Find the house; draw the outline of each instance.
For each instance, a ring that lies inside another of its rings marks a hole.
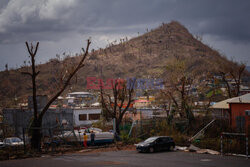
[[[245,94],[250,93],[250,88],[247,86],[245,86],[241,85],[240,88],[240,95],[244,95]]]
[[[138,100],[149,100],[150,102],[155,101],[155,97],[153,96],[142,96],[138,97]]]
[[[77,106],[86,105],[90,105],[95,102],[96,102],[96,97],[92,94],[89,92],[71,92],[73,93],[68,93],[67,97],[65,98],[68,99],[68,105],[71,106]]]
[[[155,97],[153,96],[142,96],[138,97],[138,99],[134,101],[134,108],[138,109],[145,108],[152,108],[152,104],[155,100]]]
[[[250,120],[248,112],[250,109],[250,93],[246,94],[241,96],[228,99],[222,101],[214,104],[210,108],[214,110],[214,116],[216,116],[220,115],[222,119],[223,118],[228,118],[230,123],[231,128],[238,131],[242,131],[241,132],[249,129],[250,124]]]
[[[91,125],[93,123],[98,121],[99,119],[100,121],[101,114],[101,110],[102,112],[101,108],[87,107],[89,108],[74,109],[73,112],[73,123],[75,127],[83,126],[87,125]]]
[[[127,119],[130,119],[135,121],[136,120],[146,119],[150,119],[154,117],[166,117],[166,116],[162,110],[161,108],[138,108],[131,112],[131,111],[126,112],[124,116],[126,120]]]
[[[134,106],[133,104],[134,108],[138,109],[143,108],[149,108],[151,104],[152,103],[148,100],[135,100],[134,102]]]
[[[228,102],[230,110],[230,117],[231,127],[239,131],[244,131],[250,129],[248,128],[250,125],[250,119],[248,113],[247,113],[250,109],[250,93],[243,95],[232,99]]]
[[[210,109],[212,109],[212,113],[215,118],[225,119],[229,119],[230,118],[230,114],[229,110],[230,111],[228,102],[232,99],[227,99],[219,102],[214,103],[211,107],[210,105]]]

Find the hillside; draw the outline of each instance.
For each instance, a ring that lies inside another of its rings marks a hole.
[[[207,72],[215,72],[218,65],[221,62],[230,64],[230,61],[223,57],[216,51],[205,45],[194,37],[184,26],[177,22],[174,21],[167,24],[163,24],[159,27],[144,34],[130,40],[124,39],[123,38],[119,44],[110,44],[110,46],[104,49],[100,49],[92,52],[88,59],[84,68],[80,70],[77,76],[77,80],[70,87],[71,90],[84,90],[86,87],[86,77],[91,76],[102,76],[105,78],[147,77],[164,77],[164,70],[168,63],[173,57],[186,58],[192,60],[193,64],[193,68],[199,71],[200,75]],[[0,83],[0,98],[1,106],[5,106],[16,98],[17,102],[31,94],[31,81],[28,76],[24,76],[19,73],[26,69],[22,68],[16,70],[4,71],[0,73],[1,82]],[[63,66],[61,62],[56,59],[54,59],[37,67],[41,71],[37,79],[38,81],[38,94],[52,94],[55,89],[54,85],[56,77]],[[64,60],[64,64],[75,63],[80,57],[77,56],[73,57],[68,57]]]

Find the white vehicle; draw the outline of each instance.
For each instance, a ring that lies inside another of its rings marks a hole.
[[[87,142],[89,144],[91,141],[91,136],[90,138],[91,133],[89,132],[93,131],[95,134],[95,144],[99,144],[112,143],[114,140],[114,133],[110,132],[102,132],[102,130],[97,128],[88,128],[90,129],[86,129],[74,130],[74,134],[73,131],[67,131],[62,134],[57,136],[58,137],[63,139],[63,138],[67,140],[69,142],[83,142],[83,136],[85,132],[88,137]]]
[[[0,148],[3,148],[4,147],[4,143],[0,141]]]
[[[11,137],[9,138],[5,138],[3,142],[4,144],[4,146],[21,146],[25,144],[23,142],[20,138],[16,137]]]

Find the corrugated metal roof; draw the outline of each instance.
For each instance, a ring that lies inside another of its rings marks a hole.
[[[237,97],[236,97],[230,100],[228,103],[250,103],[250,93],[244,95]]]
[[[227,99],[216,103],[209,108],[216,109],[229,109],[229,106],[228,101],[232,99]]]
[[[211,106],[210,108],[215,109],[229,109],[229,103],[250,103],[250,93],[246,94],[241,96],[228,99],[218,102]]]

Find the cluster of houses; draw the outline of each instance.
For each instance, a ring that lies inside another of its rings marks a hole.
[[[73,92],[64,97],[59,97],[50,107],[44,116],[43,121],[43,128],[46,129],[54,128],[59,126],[63,126],[65,128],[74,128],[78,127],[89,126],[101,119],[102,111],[101,105],[98,101],[98,96],[89,92]],[[23,128],[27,129],[30,125],[33,114],[33,102],[32,97],[28,97],[28,104],[22,104],[17,108],[7,108],[3,109],[3,123],[14,129],[16,135],[18,136],[22,134]],[[129,111],[126,113],[125,117],[135,120],[145,118],[152,117],[155,112],[160,110],[158,109],[152,108],[152,102],[156,100],[153,96],[145,97],[142,96],[135,100]],[[42,109],[46,104],[48,100],[47,96],[37,96],[38,111]],[[136,109],[138,114],[134,114]]]
[[[56,127],[61,126],[68,128],[85,126],[89,126],[101,119],[102,113],[102,108],[99,99],[98,95],[88,92],[71,92],[73,93],[68,93],[66,97],[60,97],[51,105],[49,109],[46,113],[43,119],[43,128],[52,128]],[[222,119],[228,119],[231,127],[240,131],[244,131],[249,129],[250,123],[250,92],[246,92],[249,90],[244,88],[245,94],[244,95],[224,100],[220,102],[212,103],[210,108],[213,112],[214,117]],[[33,115],[33,104],[32,97],[28,97],[28,104],[22,104],[17,108],[9,108],[3,109],[3,115],[0,119],[2,123],[14,128],[17,135],[22,133],[23,128],[28,128],[30,124],[30,121]],[[160,106],[155,105],[155,101],[156,101],[154,96],[138,96],[125,114],[125,118],[131,119],[132,121],[160,116],[167,116],[164,108]],[[41,110],[46,104],[48,100],[46,96],[37,96],[38,106],[38,110]]]

